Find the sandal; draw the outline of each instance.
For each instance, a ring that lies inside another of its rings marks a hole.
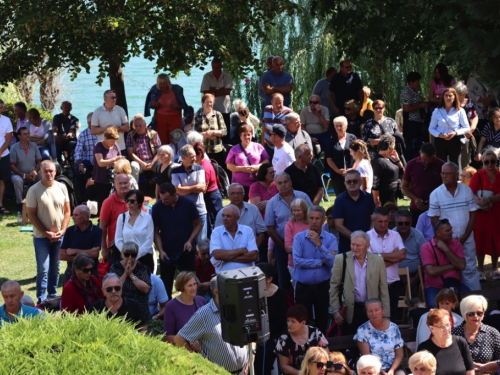
[[[0,206],[0,214],[4,214],[6,215],[11,213],[6,209],[4,208],[6,207]]]

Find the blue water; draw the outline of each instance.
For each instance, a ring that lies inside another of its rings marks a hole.
[[[89,74],[82,72],[78,76],[74,81],[71,82],[69,73],[64,73],[62,79],[62,94],[60,95],[59,102],[55,109],[54,114],[60,113],[60,102],[67,100],[71,101],[73,108],[72,114],[79,118],[81,123],[81,130],[87,127],[86,120],[87,114],[93,111],[103,104],[103,92],[109,88],[109,79],[105,79],[101,87],[96,83],[96,79],[98,70],[98,62],[91,63],[91,69]],[[128,113],[130,118],[139,113],[144,113],[145,100],[151,86],[156,83],[155,62],[139,57],[131,59],[126,65],[123,70],[128,108]],[[178,84],[184,88],[184,95],[188,104],[192,106],[196,110],[201,107],[201,97],[200,88],[203,75],[212,69],[208,66],[204,71],[197,69],[192,69],[190,77],[181,72],[176,79],[171,77],[172,83]],[[38,100],[35,99],[35,105]]]

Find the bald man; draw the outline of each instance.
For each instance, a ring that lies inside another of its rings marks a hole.
[[[0,329],[3,324],[14,322],[19,317],[27,318],[36,316],[40,314],[40,310],[30,306],[24,305],[21,301],[24,295],[20,285],[17,281],[7,280],[1,287],[1,293],[5,304],[0,306]]]
[[[74,225],[67,228],[61,247],[59,255],[59,260],[63,261],[67,261],[67,268],[65,272],[65,283],[68,281],[72,271],[72,261],[79,253],[84,253],[91,257],[94,261],[92,272],[94,276],[98,277],[97,269],[99,254],[101,248],[102,236],[102,229],[98,226],[94,225],[90,220],[90,209],[85,205],[80,205],[74,208],[72,216]]]
[[[57,156],[59,162],[63,162],[61,157],[64,153],[65,161],[68,161],[68,158],[76,147],[77,137],[77,133],[80,126],[79,119],[71,114],[72,106],[71,102],[67,101],[63,101],[61,104],[62,113],[55,115],[53,119],[53,131],[56,142]]]

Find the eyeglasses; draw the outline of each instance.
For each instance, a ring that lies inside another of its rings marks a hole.
[[[121,290],[123,288],[120,286],[109,286],[111,287],[106,287],[105,290],[106,292],[111,293],[113,290],[117,292]]]
[[[357,179],[354,179],[350,180],[345,180],[345,183],[349,185],[354,184],[356,184],[361,180]]]
[[[485,159],[487,160],[483,160],[483,164],[487,166],[491,164],[490,163],[493,165],[495,165],[497,161],[494,159]]]
[[[319,104],[319,101],[309,101],[310,104]]]
[[[127,258],[129,257],[136,258],[137,256],[137,254],[135,253],[123,253],[123,256]]]
[[[115,100],[118,98],[115,96],[111,96],[113,97],[109,97],[109,99]]]
[[[434,325],[434,327],[439,329],[442,330],[446,330],[451,329],[451,325],[449,324],[443,324],[445,325],[437,326]]]
[[[410,226],[410,222],[408,221],[401,222],[399,221],[398,220],[397,225],[402,226]]]
[[[466,313],[469,317],[473,317],[477,315],[478,317],[482,317],[484,314],[484,312],[482,311],[478,311],[476,312],[470,312]]]
[[[374,110],[382,110],[386,107],[374,107]]]
[[[138,201],[135,199],[126,199],[125,202],[128,203],[134,204]]]
[[[316,361],[312,361],[309,363],[313,363],[316,364],[317,369],[320,370],[321,370],[326,367],[328,368],[333,366],[334,365],[333,362],[329,361],[325,362],[327,363]]]
[[[89,267],[91,268],[79,268],[79,270],[85,273],[91,273],[91,272],[93,268],[94,267]]]
[[[472,177],[472,175],[468,175],[460,174],[460,178],[462,178],[471,179]]]
[[[336,371],[342,371],[340,370],[345,369],[345,365],[342,363],[334,363],[330,361],[328,361],[327,364],[327,368],[331,369],[332,368]]]

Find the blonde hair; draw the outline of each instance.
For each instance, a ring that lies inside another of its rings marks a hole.
[[[236,99],[233,101],[233,105],[235,112],[238,112],[238,110],[246,108],[246,104],[244,103],[242,99]]]
[[[308,366],[310,362],[321,361],[323,357],[325,362],[328,361],[328,354],[325,349],[324,349],[320,347],[310,347],[307,351],[302,361],[301,368],[299,374],[300,375],[310,375]]]
[[[119,138],[119,136],[117,128],[113,126],[109,127],[108,127],[104,133],[104,138],[108,139],[118,140]]]
[[[307,223],[307,213],[309,208],[305,200],[299,198],[294,200],[290,203],[290,212],[292,215],[291,219],[289,219],[293,222],[297,222],[297,221],[293,215],[292,208],[297,206],[301,208],[301,209],[304,213],[304,219],[303,223]]]
[[[353,111],[359,114],[360,108],[356,101],[352,99],[347,101],[344,104],[345,107],[351,109],[349,110]]]
[[[160,88],[160,82],[165,82],[169,88],[170,90],[172,87],[172,85],[170,79],[167,74],[163,73],[162,73],[157,76],[157,81],[156,86],[159,90]]]
[[[464,298],[463,298],[460,304],[460,312],[465,321],[466,314],[470,312],[474,312],[481,308],[485,314],[488,307],[488,303],[484,296],[480,295],[470,295]]]
[[[367,161],[371,162],[371,158],[369,153],[368,151],[367,144],[363,141],[358,139],[354,139],[349,145],[349,149],[353,150],[354,151],[360,151],[364,159],[369,160]]]
[[[190,280],[194,278],[196,279],[196,275],[194,272],[188,271],[183,271],[178,274],[178,275],[175,281],[175,286],[174,284],[175,289],[179,292],[183,291],[185,286]]]
[[[435,374],[437,367],[437,362],[435,357],[430,352],[426,351],[419,351],[411,356],[409,359],[409,366],[412,372],[415,373],[415,367],[420,364],[429,370],[434,374]]]
[[[129,175],[133,172],[132,171],[130,163],[127,159],[119,159],[114,163],[114,167],[113,168],[115,172],[115,176],[117,174],[124,174]]]

